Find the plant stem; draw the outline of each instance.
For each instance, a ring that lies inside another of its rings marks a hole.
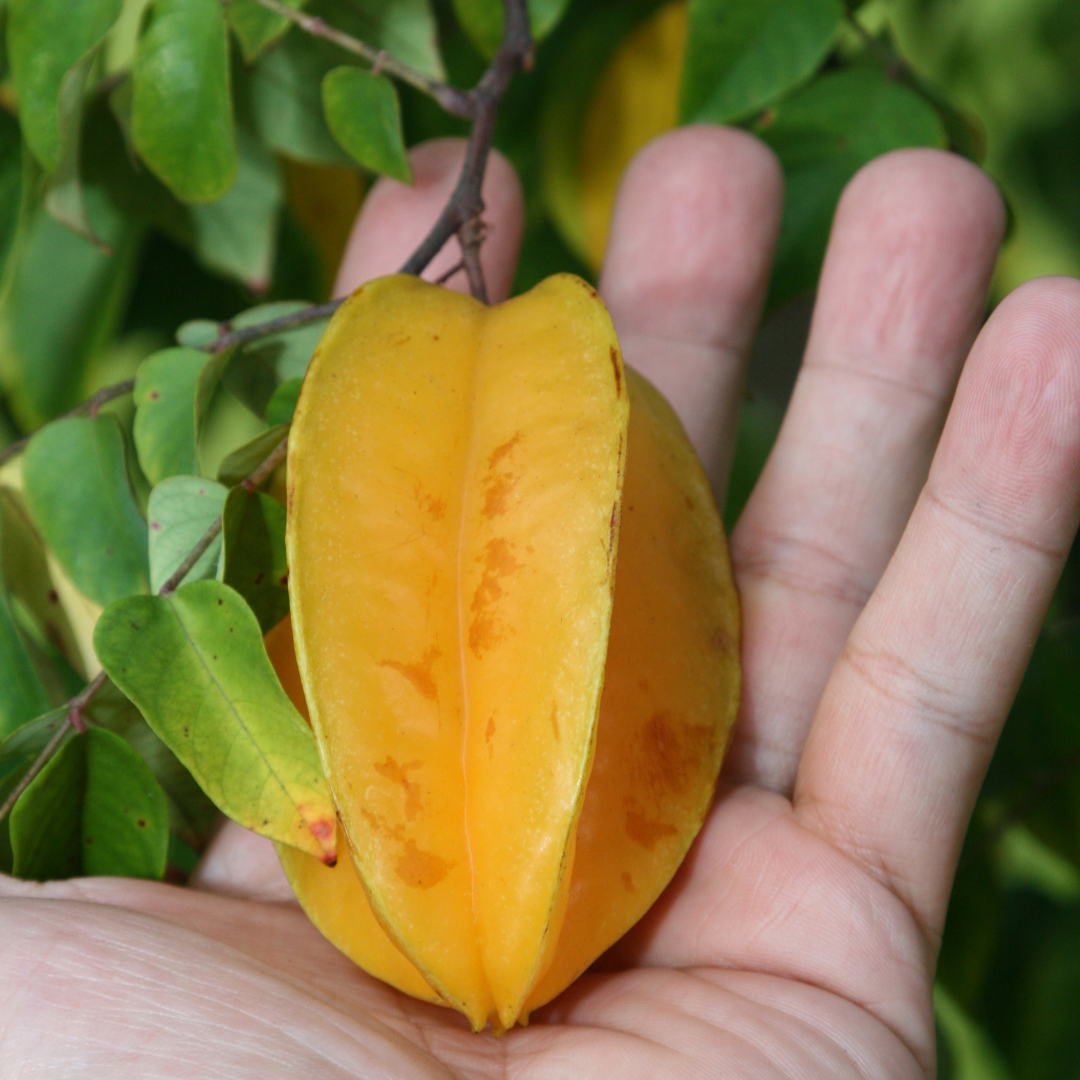
[[[92,417],[96,415],[101,406],[114,399],[133,391],[135,379],[133,378],[111,386],[105,387],[88,400],[81,403],[55,419],[58,420],[88,414]],[[0,465],[21,453],[26,447],[33,435],[28,435],[0,450]]]
[[[443,109],[452,115],[467,119],[473,116],[475,109],[474,95],[432,79],[388,54],[331,26],[319,17],[308,15],[278,0],[255,0],[259,5],[276,14],[291,21],[310,35],[330,41],[347,51],[359,56],[371,64],[375,73],[386,72],[434,98]]]

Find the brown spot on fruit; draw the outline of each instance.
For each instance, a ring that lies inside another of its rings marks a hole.
[[[660,798],[667,793],[679,794],[685,790],[699,772],[708,757],[712,731],[711,727],[691,725],[683,718],[667,711],[659,710],[652,714],[641,730],[642,752],[645,773],[644,780],[649,791]]]
[[[405,850],[395,868],[398,876],[409,886],[426,890],[438,884],[448,873],[452,864],[431,852],[424,851],[418,848],[413,840],[406,841]]]
[[[732,636],[721,627],[717,627],[710,636],[709,640],[711,645],[724,653],[730,653],[735,648],[735,642]]]
[[[421,788],[419,783],[409,780],[407,771],[422,767],[423,762],[413,761],[400,765],[388,755],[383,763],[374,763],[374,769],[378,774],[394,783],[399,783],[403,786],[405,799],[404,812],[407,820],[412,821],[422,809]]]
[[[508,508],[509,498],[517,481],[516,477],[509,473],[502,473],[489,479],[485,487],[485,500],[481,511],[485,518],[490,520],[505,513]]]
[[[615,380],[617,397],[621,397],[621,374],[617,350],[613,346],[609,348],[611,361],[613,367]]]
[[[446,500],[425,492],[418,481],[414,487],[414,495],[420,510],[424,513],[433,521],[440,521],[445,517],[447,506]]]
[[[522,433],[518,432],[509,440],[499,446],[489,455],[488,462],[488,470],[494,470],[499,464],[518,444],[522,437]]]
[[[503,594],[501,579],[523,567],[513,556],[513,545],[504,538],[494,538],[487,543],[481,560],[484,566],[484,573],[471,602],[473,617],[469,630],[468,643],[471,650],[478,658],[501,639],[505,630],[492,609],[495,603]]]
[[[628,893],[634,893],[635,888],[631,874],[627,871],[623,871],[621,877],[624,888]]]
[[[437,647],[433,647],[425,652],[419,663],[409,664],[391,660],[380,661],[377,666],[389,668],[395,671],[409,681],[421,696],[430,701],[438,702],[438,689],[433,670],[434,661],[441,655]]]
[[[625,830],[630,839],[652,852],[658,840],[666,836],[676,835],[677,830],[674,826],[661,822],[650,820],[637,810],[632,809],[627,811],[625,819]]]
[[[485,731],[485,740],[488,746],[490,758],[493,752],[492,741],[496,727],[493,713],[489,718]]]

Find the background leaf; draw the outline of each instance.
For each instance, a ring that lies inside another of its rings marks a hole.
[[[0,286],[0,377],[16,417],[25,427],[34,427],[73,406],[82,398],[83,379],[91,362],[116,328],[130,295],[139,252],[141,230],[136,223],[118,214],[100,189],[85,189],[84,198],[98,235],[112,248],[110,256],[53,219],[31,196],[26,204]]]
[[[327,125],[322,103],[321,88],[324,75],[342,62],[342,51],[330,42],[301,33],[291,33],[275,48],[262,55],[251,71],[249,86],[252,112],[259,135],[269,148],[298,160],[318,164],[352,164],[352,159],[338,144]]]
[[[810,77],[825,59],[845,11],[840,0],[756,0],[755,4],[734,0],[691,0],[689,31],[681,94],[682,120],[727,123],[750,116]]]
[[[122,0],[27,0],[9,0],[7,38],[12,75],[19,101],[19,110],[24,136],[40,163],[50,172],[58,164],[60,149],[58,110],[61,83],[67,71],[97,44],[121,14]]]
[[[242,596],[254,613],[264,635],[289,613],[288,574],[285,545],[286,512],[284,507],[268,495],[236,486],[228,495],[223,515],[224,559],[222,581]]]
[[[251,62],[268,46],[286,33],[292,24],[287,18],[276,14],[251,0],[230,0],[228,11],[229,22],[240,43],[245,60]],[[284,0],[290,8],[298,9],[304,6],[305,0]]]
[[[285,381],[277,387],[266,406],[266,422],[271,426],[291,423],[296,408],[303,383],[303,377],[295,377]]]
[[[147,527],[135,504],[125,466],[123,441],[116,420],[108,414],[94,418],[78,417],[56,421],[37,432],[26,450],[23,467],[27,503],[39,530],[66,573],[82,593],[103,606],[125,596],[145,591],[149,584]]]
[[[279,425],[263,432],[254,439],[239,448],[224,459],[218,469],[218,482],[229,488],[240,483],[261,464],[288,433],[287,425]]]
[[[182,587],[169,597],[131,597],[105,610],[95,632],[95,648],[107,672],[222,810],[245,826],[331,862],[334,858],[335,814],[312,734],[279,685],[264,648],[258,623],[242,598],[231,589],[211,580]]]
[[[753,130],[776,151],[785,169],[786,181],[784,216],[775,259],[770,304],[774,306],[795,295],[813,289],[820,270],[835,208],[845,185],[859,169],[875,157],[896,148],[915,146],[945,147],[946,135],[936,111],[923,99],[874,70],[855,69],[827,74],[770,111]]]
[[[140,155],[153,172],[184,202],[209,202],[222,196],[233,184],[238,166],[230,91],[229,47],[223,7],[219,0],[152,0],[150,22],[139,41],[133,72],[133,98],[132,133]]]
[[[137,409],[134,426],[134,438],[141,468],[151,483],[156,485],[169,476],[199,474],[198,443],[226,357],[181,347],[164,350],[142,362],[136,376],[134,398]]]
[[[4,582],[0,575],[0,739],[4,738],[22,724],[48,709],[49,701],[34,670],[13,619]]]
[[[505,13],[502,0],[453,0],[454,13],[471,40],[484,56],[494,56],[502,38],[505,24]],[[530,30],[535,41],[540,41],[552,31],[563,15],[570,0],[528,0]]]
[[[282,382],[294,378],[302,378],[329,319],[322,319],[240,345],[233,354],[223,375],[223,381],[230,392],[260,418],[264,416],[272,394]],[[309,306],[305,302],[282,301],[272,304],[261,305],[242,313],[230,322],[232,328],[239,329],[300,311]]]
[[[328,125],[335,139],[360,165],[407,183],[412,183],[412,170],[405,150],[397,91],[388,78],[349,65],[333,69],[325,76],[322,86],[323,104]]]
[[[211,480],[190,476],[173,476],[159,483],[152,491],[148,508],[149,528],[150,588],[156,594],[182,562],[218,516],[222,514],[228,490]],[[221,549],[221,537],[213,542],[184,579],[185,583],[215,576]]]
[[[123,739],[108,731],[92,728],[70,739],[27,788],[12,811],[10,830],[15,876],[42,881],[88,874],[162,879],[168,844],[168,806],[166,797],[146,763]]]

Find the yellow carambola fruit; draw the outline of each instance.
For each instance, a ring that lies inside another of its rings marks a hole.
[[[688,14],[687,0],[675,0],[662,7],[625,37],[600,77],[577,132],[576,155],[546,155],[546,167],[557,161],[576,162],[576,177],[550,178],[546,185],[548,206],[564,239],[595,272],[603,261],[618,186],[634,155],[651,140],[676,126],[679,112],[679,87],[686,45]]]
[[[283,848],[279,853],[299,899],[321,930],[365,969],[408,992],[452,1005],[479,1027],[507,1028],[559,992],[647,910],[674,873],[705,816],[738,701],[738,609],[720,522],[707,483],[675,416],[651,386],[624,369],[609,319],[593,289],[562,274],[496,309],[408,277],[381,278],[355,293],[331,323],[309,370],[290,440],[289,555],[295,665],[287,623],[268,636],[268,648],[286,688],[302,708],[306,701],[352,857],[331,871]],[[620,583],[611,615],[616,553]]]

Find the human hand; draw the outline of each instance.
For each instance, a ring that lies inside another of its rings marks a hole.
[[[973,345],[1005,216],[994,186],[969,163],[932,151],[905,151],[877,160],[852,181],[837,215],[804,364],[775,450],[730,543],[744,610],[744,703],[715,806],[689,857],[656,908],[597,966],[519,1031],[475,1037],[456,1014],[406,998],[367,977],[317,935],[286,895],[264,840],[227,828],[199,873],[203,891],[106,878],[39,885],[1,880],[0,1055],[7,1076],[162,1077],[651,1077],[922,1077],[934,1072],[933,972],[954,867],[972,805],[1080,518],[1080,282],[1062,279],[1030,283],[1000,305]],[[601,287],[629,362],[658,384],[680,412],[719,494],[730,455],[745,360],[757,324],[780,214],[780,173],[768,152],[744,133],[688,127],[656,141],[634,163],[622,187]],[[343,288],[393,268],[424,231],[451,187],[461,148],[442,142],[417,151],[415,190],[384,183],[368,200],[345,259]],[[493,299],[507,294],[522,220],[519,193],[507,165],[492,159],[485,263]],[[445,251],[432,276],[456,261]]]

